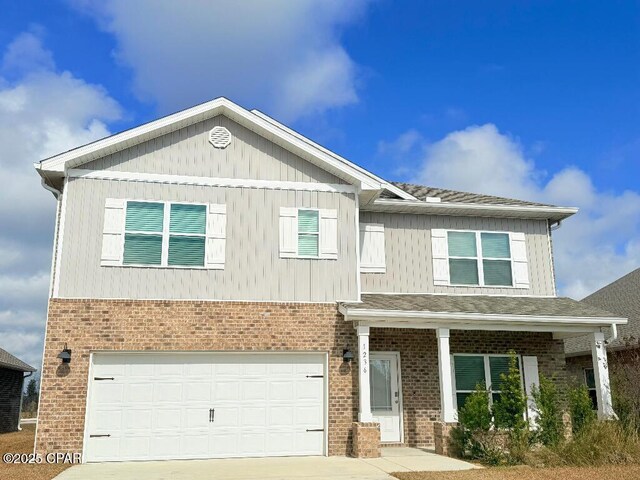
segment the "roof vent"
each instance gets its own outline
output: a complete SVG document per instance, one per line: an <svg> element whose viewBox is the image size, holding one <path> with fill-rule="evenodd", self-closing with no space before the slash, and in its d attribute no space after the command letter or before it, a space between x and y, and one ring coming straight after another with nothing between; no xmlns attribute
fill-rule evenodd
<svg viewBox="0 0 640 480"><path fill-rule="evenodd" d="M224 127L216 126L209 133L209 142L216 148L225 149L231 142L231 135L229 131Z"/></svg>
<svg viewBox="0 0 640 480"><path fill-rule="evenodd" d="M439 203L441 202L441 198L439 197L426 197L425 200L425 202L430 203Z"/></svg>

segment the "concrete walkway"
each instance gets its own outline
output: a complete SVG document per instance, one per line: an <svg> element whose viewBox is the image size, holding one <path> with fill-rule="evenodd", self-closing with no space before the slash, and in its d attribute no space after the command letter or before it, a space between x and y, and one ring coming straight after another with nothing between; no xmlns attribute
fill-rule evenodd
<svg viewBox="0 0 640 480"><path fill-rule="evenodd" d="M251 479L286 480L323 480L329 478L343 480L386 480L393 479L388 472L460 470L474 468L474 465L418 449L399 447L383 448L382 458L370 459L358 459L343 457L296 457L165 461L108 463L85 464L72 467L58 475L54 480L247 480Z"/></svg>

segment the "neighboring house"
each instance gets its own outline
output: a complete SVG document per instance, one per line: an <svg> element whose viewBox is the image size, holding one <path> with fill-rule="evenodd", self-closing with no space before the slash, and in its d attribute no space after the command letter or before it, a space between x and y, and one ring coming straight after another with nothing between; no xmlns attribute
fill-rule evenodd
<svg viewBox="0 0 640 480"><path fill-rule="evenodd" d="M36 163L44 187L54 193L58 207L36 451L82 451L84 462L102 461L303 455L378 455L380 443L432 447L443 453L449 428L456 421L456 410L481 380L499 395L498 377L508 366L508 351L516 351L528 395L540 372L566 379L562 338L588 333L602 346L601 328L626 321L594 307L556 296L550 228L575 213L576 209L385 181L255 110L249 112L223 97ZM598 357L599 387L605 393L600 416L611 416L605 357ZM58 355L68 347L71 363L62 364Z"/></svg>
<svg viewBox="0 0 640 480"><path fill-rule="evenodd" d="M12 432L19 429L22 399L22 395L24 384L25 372L29 376L36 371L35 369L8 352L0 348L0 433Z"/></svg>
<svg viewBox="0 0 640 480"><path fill-rule="evenodd" d="M617 327L615 334L616 338L607 342L607 351L611 361L620 355L616 352L640 347L640 267L581 300L582 303L611 312L619 316L628 318L628 324ZM594 405L598 405L589 337L578 337L565 340L565 350L568 373L587 386ZM606 337L611 339L613 335L609 327L604 330Z"/></svg>

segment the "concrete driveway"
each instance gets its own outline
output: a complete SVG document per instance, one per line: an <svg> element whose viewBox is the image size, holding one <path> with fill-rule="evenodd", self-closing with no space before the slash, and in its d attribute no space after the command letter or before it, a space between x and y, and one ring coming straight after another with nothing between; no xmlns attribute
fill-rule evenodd
<svg viewBox="0 0 640 480"><path fill-rule="evenodd" d="M77 465L61 473L54 480L246 480L258 478L272 480L324 480L328 478L342 480L391 480L390 472L461 470L475 468L473 464L441 456L419 449L394 447L383 449L383 457L374 459L358 459L343 457L298 457L167 461L107 463Z"/></svg>

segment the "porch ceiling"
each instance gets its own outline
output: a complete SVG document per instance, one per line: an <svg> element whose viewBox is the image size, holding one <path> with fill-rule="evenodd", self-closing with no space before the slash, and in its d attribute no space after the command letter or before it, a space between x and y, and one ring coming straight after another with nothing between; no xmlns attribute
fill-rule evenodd
<svg viewBox="0 0 640 480"><path fill-rule="evenodd" d="M563 297L530 297L474 295L396 294L363 294L361 302L342 303L339 308L346 320L375 327L418 328L448 328L474 330L505 330L553 332L558 337L567 337L596 331L613 325L626 324L627 319L615 316L601 309Z"/></svg>

